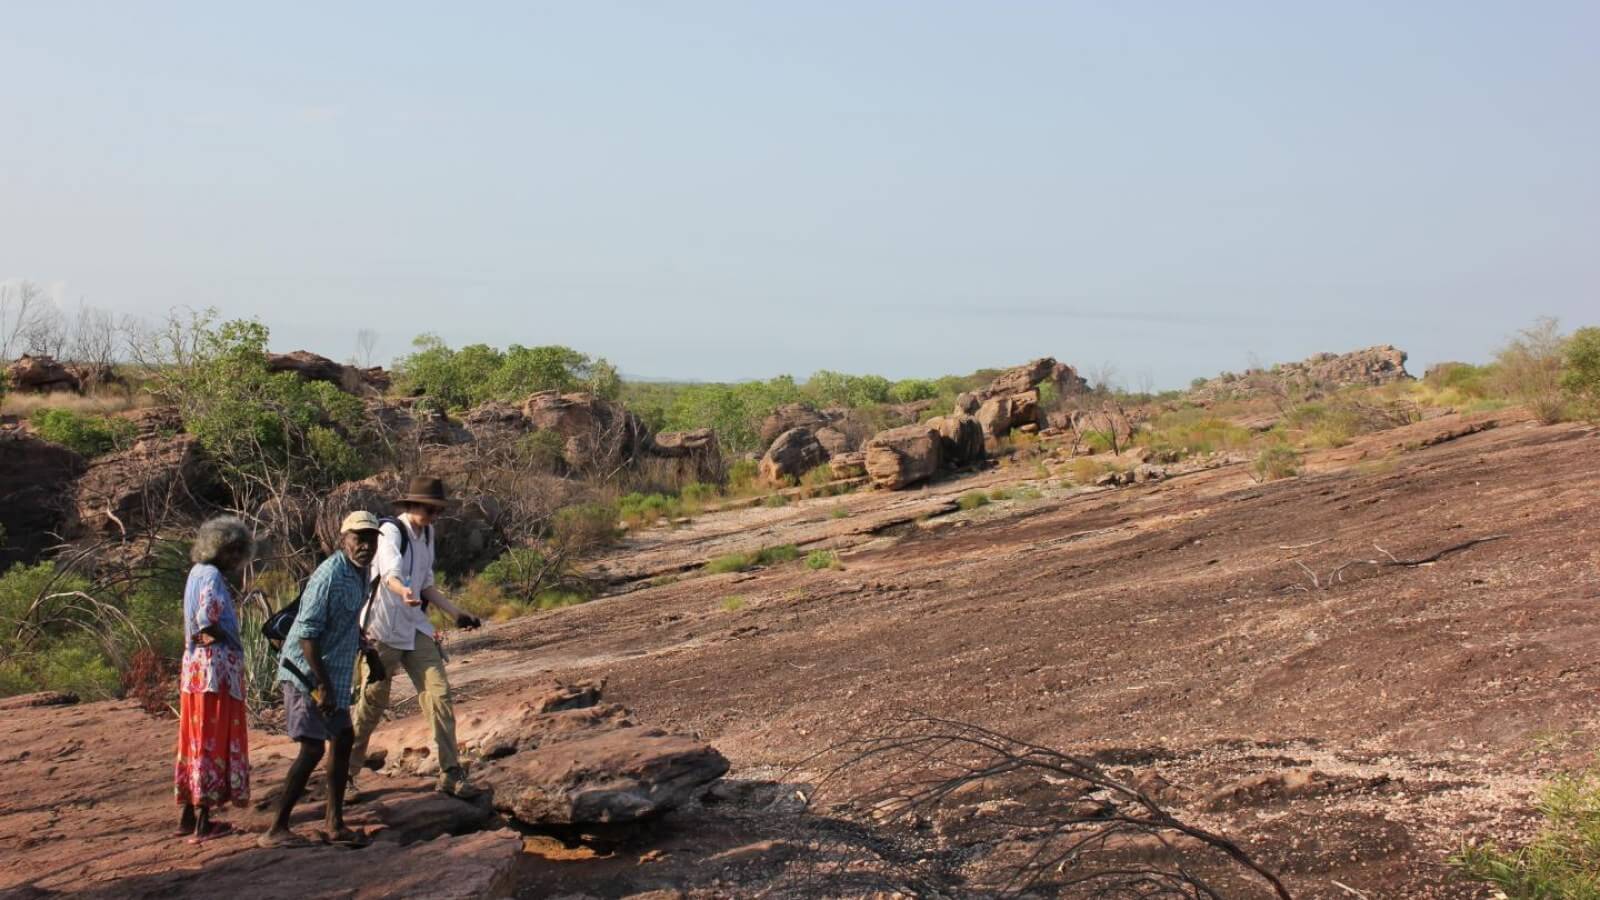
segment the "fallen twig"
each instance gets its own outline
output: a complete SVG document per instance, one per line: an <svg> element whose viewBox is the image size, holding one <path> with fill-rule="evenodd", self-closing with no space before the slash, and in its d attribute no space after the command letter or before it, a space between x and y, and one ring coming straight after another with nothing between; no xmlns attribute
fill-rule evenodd
<svg viewBox="0 0 1600 900"><path fill-rule="evenodd" d="M1508 538L1510 534L1495 534L1475 538L1446 547L1426 556L1413 559L1401 559L1376 543L1371 546L1385 558L1353 559L1340 564L1325 575L1320 575L1300 560L1293 560L1307 575L1311 583L1310 588L1297 584L1286 585L1284 590L1298 590L1306 592L1325 589L1336 583L1345 583L1345 570L1358 565L1368 565L1375 568L1394 567L1416 568L1436 562L1448 555L1462 551L1481 544Z"/></svg>

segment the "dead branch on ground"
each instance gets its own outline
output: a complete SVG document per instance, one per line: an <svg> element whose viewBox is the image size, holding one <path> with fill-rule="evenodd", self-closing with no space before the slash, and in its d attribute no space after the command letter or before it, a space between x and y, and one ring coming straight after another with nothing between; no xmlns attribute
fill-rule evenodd
<svg viewBox="0 0 1600 900"><path fill-rule="evenodd" d="M1307 592L1314 590L1324 590L1336 584L1345 583L1345 572L1353 567L1365 565L1375 569L1389 567L1416 568L1437 562L1446 556L1485 543L1508 538L1510 534L1496 534L1475 538L1448 546L1429 555L1413 559L1400 559L1376 543L1371 546L1386 558L1371 558L1350 560L1340 564L1325 575L1321 575L1297 559L1293 562L1305 572L1311 583L1311 588L1298 584L1287 585L1285 589Z"/></svg>
<svg viewBox="0 0 1600 900"><path fill-rule="evenodd" d="M994 859L997 873L992 884L972 885L988 896L1089 893L1095 896L1217 898L1224 896L1214 879L1260 884L1275 898L1290 896L1278 877L1229 839L1178 819L1138 788L1115 777L1090 760L1013 738L976 725L930 716L900 718L882 733L846 742L830 751L846 758L822 779L823 785L850 770L872 769L881 786L858 798L881 822L917 825L956 806L979 785L1001 790L1008 797L1033 797L1023 818L1008 822L1006 839L989 842L992 854L1004 847L1032 846L1018 856Z"/></svg>

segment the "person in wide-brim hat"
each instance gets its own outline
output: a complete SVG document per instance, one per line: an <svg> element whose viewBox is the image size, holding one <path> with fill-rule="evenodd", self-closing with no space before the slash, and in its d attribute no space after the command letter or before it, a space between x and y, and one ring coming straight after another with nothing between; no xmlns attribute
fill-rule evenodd
<svg viewBox="0 0 1600 900"><path fill-rule="evenodd" d="M412 478L404 495L395 499L392 503L404 509L412 505L417 505L439 509L449 505L442 480L436 477L422 476Z"/></svg>
<svg viewBox="0 0 1600 900"><path fill-rule="evenodd" d="M436 535L433 522L449 504L441 478L421 475L411 479L404 494L393 501L401 512L396 518L384 520L371 576L375 588L364 625L382 674L368 681L363 671L355 716L351 774L362 771L370 738L389 706L393 673L404 670L416 689L422 714L429 721L440 771L438 789L468 800L480 793L470 782L458 754L452 698L443 660L428 613L432 607L463 628L479 628L481 621L453 604L436 586L433 577ZM359 793L352 776L345 786L347 797L357 800Z"/></svg>

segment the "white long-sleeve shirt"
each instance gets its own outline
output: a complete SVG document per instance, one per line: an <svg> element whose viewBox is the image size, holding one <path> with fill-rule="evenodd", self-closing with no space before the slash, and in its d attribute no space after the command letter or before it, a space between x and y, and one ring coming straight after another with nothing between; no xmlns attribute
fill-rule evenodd
<svg viewBox="0 0 1600 900"><path fill-rule="evenodd" d="M418 530L406 515L400 515L397 520L407 529L409 541L404 557L400 551L400 535L395 523L386 522L381 526L378 546L372 569L378 585L365 621L365 629L372 638L396 649L412 650L418 633L431 640L435 630L422 606L410 606L388 586L390 578L409 583L412 592L419 597L424 589L433 585L434 541L437 537L432 528Z"/></svg>

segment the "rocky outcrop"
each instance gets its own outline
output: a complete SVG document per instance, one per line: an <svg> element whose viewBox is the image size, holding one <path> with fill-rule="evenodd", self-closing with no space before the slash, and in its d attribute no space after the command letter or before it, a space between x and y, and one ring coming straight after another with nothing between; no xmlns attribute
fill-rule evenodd
<svg viewBox="0 0 1600 900"><path fill-rule="evenodd" d="M1188 394L1189 401L1206 406L1220 401L1289 397L1312 399L1346 387L1359 386L1374 386L1413 379L1405 368L1407 353L1389 345L1381 345L1343 354L1321 353L1299 362L1281 364L1268 369L1251 369L1241 374L1225 373L1193 388Z"/></svg>
<svg viewBox="0 0 1600 900"><path fill-rule="evenodd" d="M813 432L833 421L838 416L831 416L819 411L808 403L794 403L777 407L763 420L760 430L761 441L764 446L770 447L781 434L797 428L804 428Z"/></svg>
<svg viewBox="0 0 1600 900"><path fill-rule="evenodd" d="M155 437L171 437L183 430L182 416L176 407L168 406L158 406L124 411L114 414L116 417L133 423L136 439L145 439Z"/></svg>
<svg viewBox="0 0 1600 900"><path fill-rule="evenodd" d="M816 430L815 437L830 457L852 452L858 448L860 441L853 441L849 435L832 425L827 425Z"/></svg>
<svg viewBox="0 0 1600 900"><path fill-rule="evenodd" d="M555 391L544 391L530 395L523 404L522 412L532 428L552 431L562 436L565 462L574 469L610 468L640 455L649 445L649 433L642 421L620 405L586 392L561 394Z"/></svg>
<svg viewBox="0 0 1600 900"><path fill-rule="evenodd" d="M830 472L835 480L842 480L863 477L866 473L866 455L864 451L853 451L832 456L829 460Z"/></svg>
<svg viewBox="0 0 1600 900"><path fill-rule="evenodd" d="M33 356L25 354L5 368L10 389L20 393L79 392L82 387L81 381L68 368L47 355Z"/></svg>
<svg viewBox="0 0 1600 900"><path fill-rule="evenodd" d="M809 428L797 427L784 432L778 436L761 460L759 467L760 478L767 483L776 485L789 483L797 480L811 470L827 462L829 455Z"/></svg>
<svg viewBox="0 0 1600 900"><path fill-rule="evenodd" d="M716 432L709 428L667 433L656 434L649 444L649 452L652 456L673 461L677 468L676 474L680 481L689 480L710 484L723 482L726 478L726 466Z"/></svg>
<svg viewBox="0 0 1600 900"><path fill-rule="evenodd" d="M202 508L212 488L211 471L193 434L178 434L167 437L148 437L125 449L93 459L76 488L76 508L80 525L88 531L106 535L127 535L169 521L173 515L189 515Z"/></svg>
<svg viewBox="0 0 1600 900"><path fill-rule="evenodd" d="M925 424L900 427L881 432L867 443L865 453L865 469L874 487L894 490L921 482L937 473L942 461L940 431Z"/></svg>
<svg viewBox="0 0 1600 900"><path fill-rule="evenodd" d="M363 368L342 364L323 356L302 349L284 354L268 354L267 365L270 372L290 372L305 380L328 382L351 394L381 396L391 387L392 381L388 373L380 367Z"/></svg>
<svg viewBox="0 0 1600 900"><path fill-rule="evenodd" d="M925 424L939 432L941 447L941 461L944 466L954 468L978 462L984 459L986 455L984 428L976 417L965 415L953 414L931 419Z"/></svg>
<svg viewBox="0 0 1600 900"><path fill-rule="evenodd" d="M716 782L728 769L727 759L702 741L635 724L625 709L615 705L600 705L600 686L589 682L574 689L558 686L548 693L558 700L538 699L489 722L479 739L469 743L484 760L473 769L474 778L492 787L495 808L525 824L537 826L629 823L650 819L690 801Z"/></svg>
<svg viewBox="0 0 1600 900"><path fill-rule="evenodd" d="M70 449L42 440L19 429L0 429L0 498L0 528L4 532L0 542L0 571L18 561L31 561L49 547L59 544L71 526L75 508L72 502L73 483L87 467L83 458Z"/></svg>
<svg viewBox="0 0 1600 900"><path fill-rule="evenodd" d="M1002 395L984 400L973 415L987 440L994 440L1006 436L1011 429L1012 415L1011 399L1009 395Z"/></svg>

